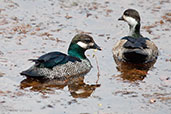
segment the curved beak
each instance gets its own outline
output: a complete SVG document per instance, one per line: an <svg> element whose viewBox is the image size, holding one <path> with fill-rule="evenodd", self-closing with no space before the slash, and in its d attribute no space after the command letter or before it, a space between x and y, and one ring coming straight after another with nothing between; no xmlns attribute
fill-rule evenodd
<svg viewBox="0 0 171 114"><path fill-rule="evenodd" d="M118 20L120 21L124 21L124 19L122 15Z"/></svg>
<svg viewBox="0 0 171 114"><path fill-rule="evenodd" d="M101 46L98 46L95 42L94 45L92 47L93 49L102 50L100 47Z"/></svg>

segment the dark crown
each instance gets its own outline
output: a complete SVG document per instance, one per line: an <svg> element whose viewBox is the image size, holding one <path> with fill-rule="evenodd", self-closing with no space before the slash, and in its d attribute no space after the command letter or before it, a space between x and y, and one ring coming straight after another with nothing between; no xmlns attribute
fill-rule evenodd
<svg viewBox="0 0 171 114"><path fill-rule="evenodd" d="M72 43L76 43L80 41L85 42L83 43L88 43L93 42L94 44L94 41L92 37L86 34L78 34L73 38Z"/></svg>

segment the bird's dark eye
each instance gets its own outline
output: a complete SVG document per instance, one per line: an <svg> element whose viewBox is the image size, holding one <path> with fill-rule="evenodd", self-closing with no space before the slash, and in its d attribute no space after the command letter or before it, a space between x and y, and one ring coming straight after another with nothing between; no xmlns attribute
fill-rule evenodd
<svg viewBox="0 0 171 114"><path fill-rule="evenodd" d="M84 41L87 43L90 43L92 41L88 39Z"/></svg>
<svg viewBox="0 0 171 114"><path fill-rule="evenodd" d="M129 13L127 12L125 12L124 15L129 16Z"/></svg>

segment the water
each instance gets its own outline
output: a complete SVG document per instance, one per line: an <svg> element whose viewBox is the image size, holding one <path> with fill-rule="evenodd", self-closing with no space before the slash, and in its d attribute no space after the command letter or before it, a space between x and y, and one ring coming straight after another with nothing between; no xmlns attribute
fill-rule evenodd
<svg viewBox="0 0 171 114"><path fill-rule="evenodd" d="M127 1L123 0L118 1L100 0L90 0L86 1L80 0L28 0L0 0L0 7L0 73L0 113L4 114L9 113L15 114L44 113L52 114L56 113L61 114L133 114L137 113L142 114L171 114L171 75L171 55L170 48L171 42L169 39L171 36L171 15L170 0L160 0L156 1L152 0L131 0ZM82 32L89 33L104 50L95 52L92 50L87 51L86 54L90 60L93 66L92 70L84 77L78 77L66 82L27 80L18 73L30 67L33 63L29 62L28 59L36 58L47 52L59 50L66 53L71 40L75 34ZM143 35L149 37L158 46L160 53L159 57L155 64L148 70L136 70L123 72L123 67L121 71L113 59L112 50L114 44L122 37L128 33L128 25L125 23L117 20L126 8L134 8L138 10L141 16L141 31ZM140 76L136 78L129 77L129 73Z"/></svg>

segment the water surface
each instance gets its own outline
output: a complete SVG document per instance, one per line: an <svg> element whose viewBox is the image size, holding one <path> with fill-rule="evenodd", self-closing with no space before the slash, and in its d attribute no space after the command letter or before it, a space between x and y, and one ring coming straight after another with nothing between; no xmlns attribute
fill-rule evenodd
<svg viewBox="0 0 171 114"><path fill-rule="evenodd" d="M1 0L0 3L0 59L0 113L4 114L8 113L17 114L41 113L52 114L56 113L61 114L142 114L170 114L171 112L171 56L170 48L171 44L170 36L171 38L171 15L170 0L131 0L127 1L123 0L118 1L104 0L34 0ZM70 42L74 35L81 32L89 33L94 39L103 49L102 52L90 50L86 52L86 54L90 60L93 66L92 70L84 77L78 77L66 82L48 82L33 80L28 80L19 74L22 71L34 64L30 62L27 59L36 58L47 52L59 50L66 53ZM143 35L150 38L158 47L160 51L160 55L154 66L147 70L133 70L130 75L125 75L118 67L113 59L112 50L113 45L122 37L128 33L128 25L125 23L117 20L126 8L134 8L138 10L141 16L142 27L141 31ZM140 75L140 78L133 78L128 76L133 75Z"/></svg>

